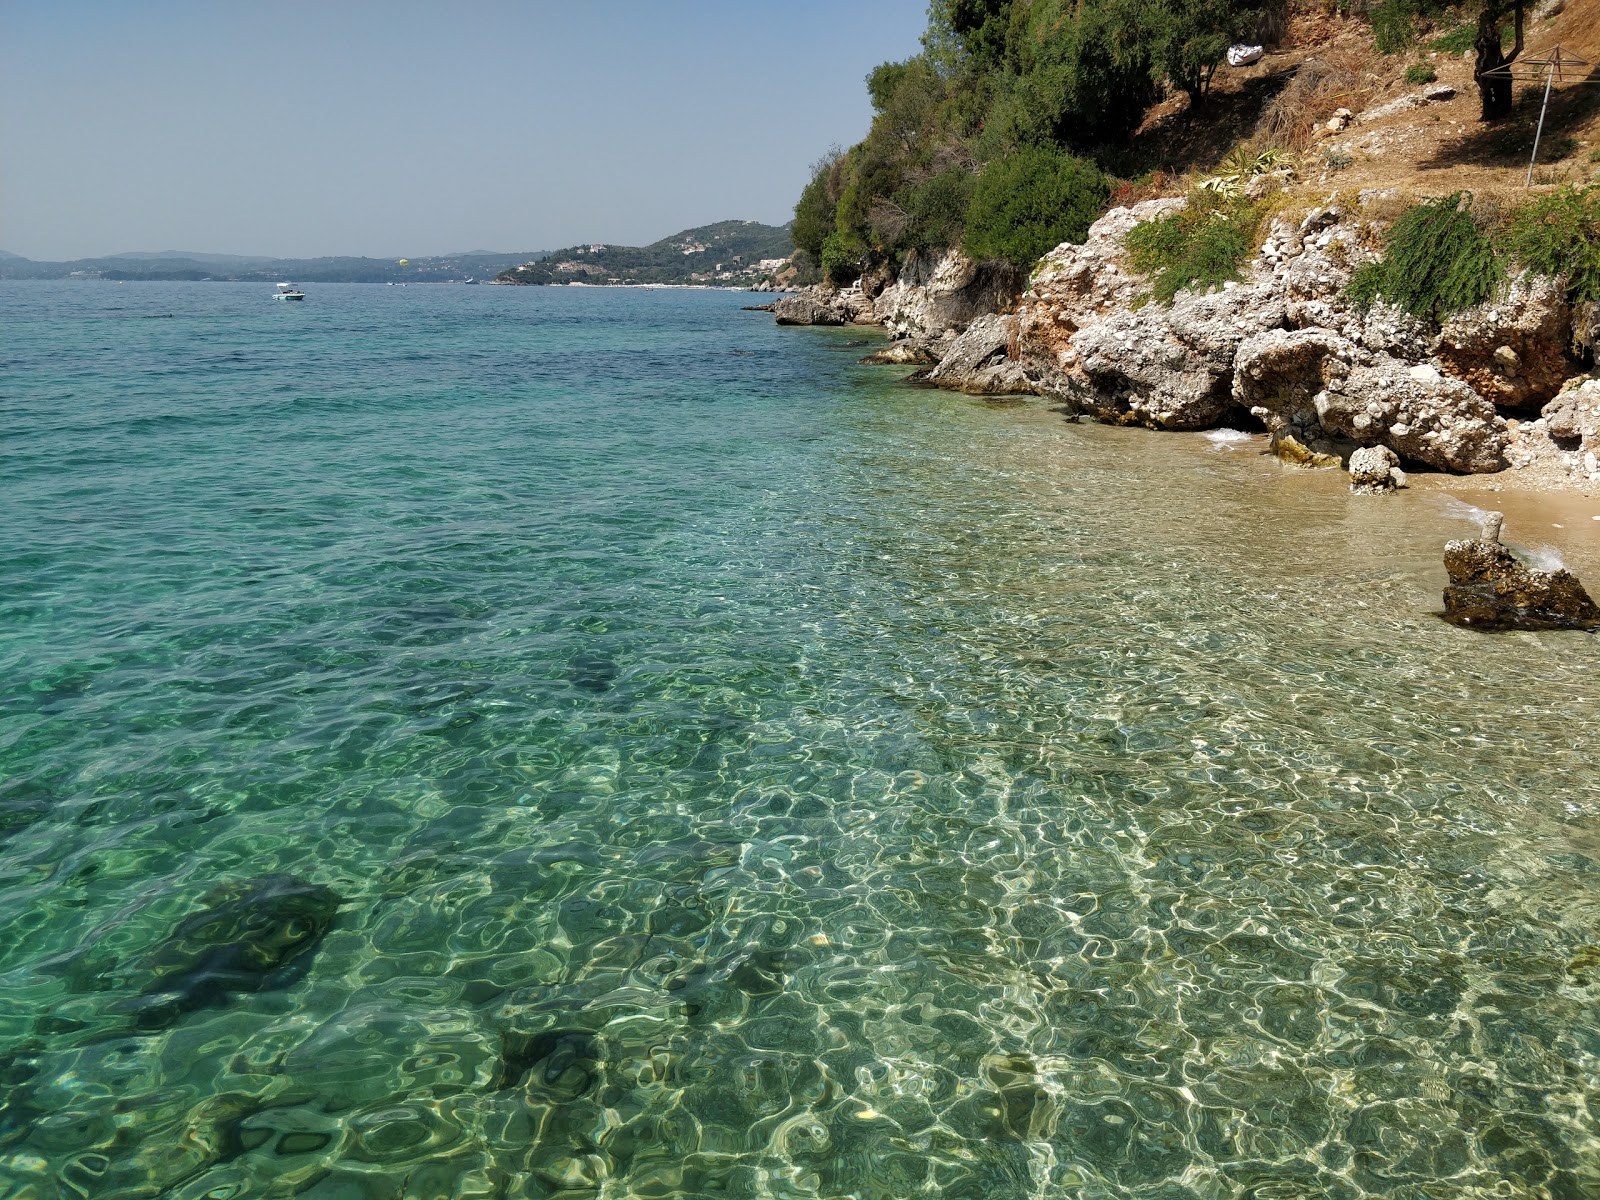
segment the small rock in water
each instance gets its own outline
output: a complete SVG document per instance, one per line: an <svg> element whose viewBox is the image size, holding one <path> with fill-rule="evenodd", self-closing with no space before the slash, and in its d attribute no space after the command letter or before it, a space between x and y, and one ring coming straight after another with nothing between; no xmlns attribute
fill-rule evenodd
<svg viewBox="0 0 1600 1200"><path fill-rule="evenodd" d="M1399 466L1399 457L1385 445L1360 448L1352 453L1349 461L1350 487L1352 493L1374 495L1391 492L1404 485L1405 477Z"/></svg>
<svg viewBox="0 0 1600 1200"><path fill-rule="evenodd" d="M1564 569L1540 570L1526 565L1501 544L1487 536L1483 539L1450 541L1446 546L1444 560L1450 581L1444 592L1445 619L1463 626L1486 631L1576 629L1592 630L1600 627L1600 609L1572 574ZM1499 536L1498 513L1485 522L1485 535Z"/></svg>

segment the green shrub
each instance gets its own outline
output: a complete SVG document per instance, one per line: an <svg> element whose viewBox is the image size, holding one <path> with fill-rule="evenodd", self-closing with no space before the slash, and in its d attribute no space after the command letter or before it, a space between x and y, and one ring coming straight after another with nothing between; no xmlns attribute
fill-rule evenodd
<svg viewBox="0 0 1600 1200"><path fill-rule="evenodd" d="M1565 280L1570 297L1575 300L1600 301L1600 186L1579 189L1569 186L1533 200L1511 216L1505 235L1505 248L1514 259L1531 270Z"/></svg>
<svg viewBox="0 0 1600 1200"><path fill-rule="evenodd" d="M1048 147L1028 146L988 164L977 179L966 216L965 248L977 260L1004 260L1027 268L1060 242L1082 242L1109 198L1109 182L1095 165Z"/></svg>
<svg viewBox="0 0 1600 1200"><path fill-rule="evenodd" d="M1179 291L1209 292L1221 288L1226 282L1240 280L1242 268L1254 252L1263 215L1262 205L1210 191L1196 190L1183 210L1136 226L1126 238L1130 263L1137 269L1154 277L1151 298L1169 306Z"/></svg>
<svg viewBox="0 0 1600 1200"><path fill-rule="evenodd" d="M1503 267L1492 241L1479 227L1471 213L1471 193L1460 192L1409 207L1392 226L1386 238L1383 262L1358 270L1346 291L1353 300L1368 305L1379 297L1407 311L1436 321L1487 299L1504 275Z"/></svg>
<svg viewBox="0 0 1600 1200"><path fill-rule="evenodd" d="M1477 31L1475 23L1467 22L1444 34L1431 40L1427 44L1428 49L1452 55L1462 55L1474 49Z"/></svg>
<svg viewBox="0 0 1600 1200"><path fill-rule="evenodd" d="M1380 53L1387 55L1397 54L1409 48L1415 42L1415 6L1412 0L1384 0L1371 9L1370 18L1376 47Z"/></svg>
<svg viewBox="0 0 1600 1200"><path fill-rule="evenodd" d="M835 286L844 287L854 283L860 276L866 248L861 242L850 234L835 232L827 237L823 243L820 258L822 273Z"/></svg>
<svg viewBox="0 0 1600 1200"><path fill-rule="evenodd" d="M1406 83L1413 86L1420 86L1437 81L1437 73L1429 63L1418 62L1408 67L1404 76Z"/></svg>

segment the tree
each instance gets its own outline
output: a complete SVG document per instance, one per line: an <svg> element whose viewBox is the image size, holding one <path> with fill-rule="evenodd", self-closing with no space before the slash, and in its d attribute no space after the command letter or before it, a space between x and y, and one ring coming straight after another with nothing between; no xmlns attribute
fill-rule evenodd
<svg viewBox="0 0 1600 1200"><path fill-rule="evenodd" d="M1525 0L1486 0L1478 19L1478 30L1475 42L1476 56L1474 78L1480 92L1481 119L1487 121L1509 116L1513 108L1513 81L1509 73L1491 74L1500 68L1509 66L1524 49ZM1508 54L1503 47L1503 26L1508 15L1514 20L1514 43Z"/></svg>
<svg viewBox="0 0 1600 1200"><path fill-rule="evenodd" d="M1191 111L1202 108L1211 82L1230 45L1248 39L1257 32L1268 4L1263 0L1243 3L1233 0L1144 0L1140 34L1147 47L1152 69L1188 95Z"/></svg>
<svg viewBox="0 0 1600 1200"><path fill-rule="evenodd" d="M836 147L813 165L813 174L796 204L791 232L795 247L806 251L814 260L820 258L823 242L835 229L835 217L841 189L841 169L842 152Z"/></svg>

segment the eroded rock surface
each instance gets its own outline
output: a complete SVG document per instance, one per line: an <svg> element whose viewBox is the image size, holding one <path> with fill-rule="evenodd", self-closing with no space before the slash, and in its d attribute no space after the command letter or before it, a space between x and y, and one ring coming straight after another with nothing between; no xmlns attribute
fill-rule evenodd
<svg viewBox="0 0 1600 1200"><path fill-rule="evenodd" d="M1349 460L1350 488L1353 493L1371 495L1387 494L1405 485L1405 476L1400 467L1400 460L1394 452L1385 446L1360 447L1351 453Z"/></svg>
<svg viewBox="0 0 1600 1200"><path fill-rule="evenodd" d="M1017 331L1017 318L1013 315L987 314L976 319L951 344L935 367L926 377L928 382L973 394L1027 394L1037 390L1022 367L1013 357Z"/></svg>
<svg viewBox="0 0 1600 1200"><path fill-rule="evenodd" d="M775 303L773 309L776 323L782 325L823 326L837 326L846 324L850 319L850 315L841 304L824 301L816 292L806 292L787 297Z"/></svg>
<svg viewBox="0 0 1600 1200"><path fill-rule="evenodd" d="M1546 572L1526 565L1497 541L1475 539L1451 541L1446 546L1444 561L1450 579L1444 593L1445 619L1470 628L1492 631L1516 629L1535 630L1600 628L1600 610L1576 578L1564 568Z"/></svg>
<svg viewBox="0 0 1600 1200"><path fill-rule="evenodd" d="M1384 353L1373 353L1330 330L1312 329L1293 331L1271 330L1247 339L1239 349L1233 387L1235 399L1266 425L1276 448L1285 437L1317 454L1345 457L1358 446L1384 445L1407 460L1464 473L1491 472L1505 466L1507 427L1491 405L1460 381L1449 379L1429 364L1409 365Z"/></svg>
<svg viewBox="0 0 1600 1200"><path fill-rule="evenodd" d="M897 282L882 289L873 304L874 318L888 329L893 337L931 341L950 331L961 332L977 317L993 314L1010 305L1020 293L1025 282L1025 273L1004 263L976 263L958 250L951 250L934 259L913 254L903 263Z"/></svg>
<svg viewBox="0 0 1600 1200"><path fill-rule="evenodd" d="M1509 408L1537 407L1556 395L1574 367L1568 355L1573 335L1573 316L1562 286L1555 280L1523 273L1511 281L1504 295L1456 314L1443 323L1436 350L1445 371L1469 384L1480 395L1498 405Z"/></svg>
<svg viewBox="0 0 1600 1200"><path fill-rule="evenodd" d="M1067 399L1102 420L1176 430L1204 429L1217 424L1233 405L1232 383L1236 352L1250 329L1282 324L1285 314L1281 299L1265 287L1233 289L1206 295L1182 294L1170 309L1154 304L1114 313L1080 331L1071 341L1074 355Z"/></svg>

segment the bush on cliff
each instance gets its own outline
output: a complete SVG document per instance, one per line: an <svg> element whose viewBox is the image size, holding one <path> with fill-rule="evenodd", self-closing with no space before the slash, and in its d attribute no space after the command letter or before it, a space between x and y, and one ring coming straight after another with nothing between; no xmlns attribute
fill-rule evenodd
<svg viewBox="0 0 1600 1200"><path fill-rule="evenodd" d="M1473 216L1471 193L1459 192L1407 208L1386 235L1383 260L1365 265L1354 273L1346 293L1358 304L1369 305L1379 298L1416 315L1439 321L1453 313L1486 300L1504 276L1504 268L1493 241Z"/></svg>
<svg viewBox="0 0 1600 1200"><path fill-rule="evenodd" d="M846 287L852 284L861 276L863 263L866 253L866 246L848 233L835 232L827 237L823 244L820 257L822 273L830 283L837 287Z"/></svg>
<svg viewBox="0 0 1600 1200"><path fill-rule="evenodd" d="M1131 266L1154 277L1150 298L1169 306L1180 291L1210 292L1221 288L1225 283L1242 279L1242 269L1253 255L1264 214L1264 206L1245 197L1196 188L1183 209L1152 221L1142 222L1131 231L1126 242Z"/></svg>
<svg viewBox="0 0 1600 1200"><path fill-rule="evenodd" d="M1576 301L1600 301L1600 186L1593 185L1580 189L1569 186L1531 201L1512 216L1505 235L1505 248L1514 259L1535 272L1560 278L1565 282L1569 296Z"/></svg>
<svg viewBox="0 0 1600 1200"><path fill-rule="evenodd" d="M1003 260L1027 268L1061 242L1082 242L1109 197L1109 184L1103 173L1089 162L1047 147L1028 147L988 164L977 180L966 219L965 248L977 260Z"/></svg>

